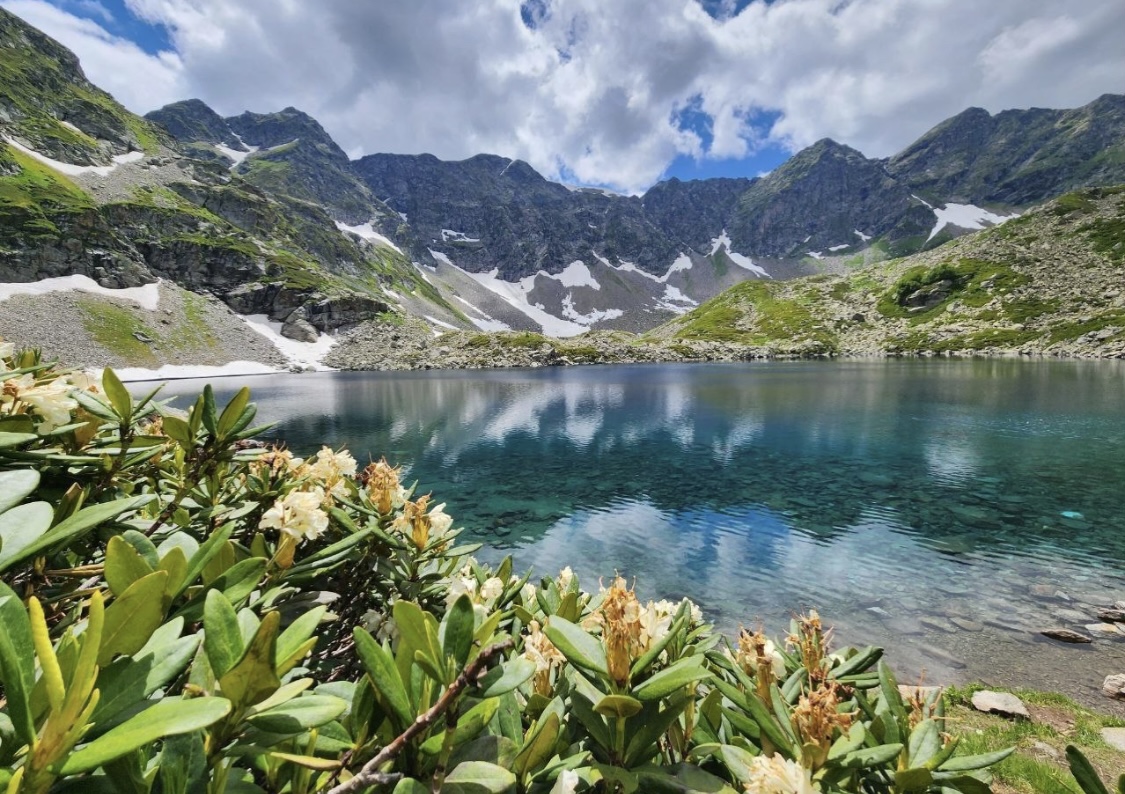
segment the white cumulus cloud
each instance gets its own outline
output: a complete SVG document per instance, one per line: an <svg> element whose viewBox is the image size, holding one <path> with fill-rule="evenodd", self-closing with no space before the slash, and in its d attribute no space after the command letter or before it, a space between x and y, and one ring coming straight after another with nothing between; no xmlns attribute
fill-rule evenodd
<svg viewBox="0 0 1125 794"><path fill-rule="evenodd" d="M1125 92L1124 2L1093 0L1061 5L1055 0L782 0L755 0L736 14L734 2L687 0L533 0L521 11L519 0L414 0L408 4L359 0L125 0L138 17L167 27L175 52L151 56L99 27L43 0L0 0L3 4L78 52L89 76L135 110L145 112L173 99L197 96L225 114L296 106L318 118L349 154L425 151L454 160L485 151L525 159L543 173L633 191L645 189L678 157L744 158L769 141L794 150L827 136L874 156L892 155L939 121L973 104L997 111L1012 107L1076 107L1106 92ZM682 123L686 107L708 117L708 137ZM757 125L762 118L777 119L767 129Z"/></svg>

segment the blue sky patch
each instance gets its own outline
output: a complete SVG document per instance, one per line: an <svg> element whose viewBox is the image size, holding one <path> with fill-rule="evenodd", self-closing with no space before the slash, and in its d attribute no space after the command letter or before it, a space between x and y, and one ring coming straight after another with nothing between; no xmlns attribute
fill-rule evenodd
<svg viewBox="0 0 1125 794"><path fill-rule="evenodd" d="M130 40L147 53L152 54L173 49L169 31L162 25L150 23L136 16L127 6L124 0L48 0L51 4L66 12L78 17L91 20L113 35Z"/></svg>

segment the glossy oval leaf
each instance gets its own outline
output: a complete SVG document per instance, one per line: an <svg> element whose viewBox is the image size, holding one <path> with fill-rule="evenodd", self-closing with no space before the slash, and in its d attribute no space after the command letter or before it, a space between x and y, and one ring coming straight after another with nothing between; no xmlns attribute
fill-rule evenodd
<svg viewBox="0 0 1125 794"><path fill-rule="evenodd" d="M632 694L642 701L653 701L665 697L690 684L710 678L712 674L701 666L699 657L689 657L657 673L634 689Z"/></svg>
<svg viewBox="0 0 1125 794"><path fill-rule="evenodd" d="M247 721L256 728L270 733L290 735L300 733L308 729L317 727L335 719L347 709L348 703L342 699L328 695L310 695L296 698L275 707L247 717Z"/></svg>
<svg viewBox="0 0 1125 794"><path fill-rule="evenodd" d="M55 512L48 502L33 502L13 507L0 515L0 572L29 556L27 550L33 547L48 531Z"/></svg>
<svg viewBox="0 0 1125 794"><path fill-rule="evenodd" d="M106 609L104 628L98 654L98 666L105 666L117 655L131 655L142 648L164 620L163 597L168 574L164 572L155 572L136 581Z"/></svg>
<svg viewBox="0 0 1125 794"><path fill-rule="evenodd" d="M3 629L0 633L0 677L7 697L8 715L20 740L31 745L36 734L31 705L31 697L35 682L35 650L28 613L22 602L6 584L0 582L0 625Z"/></svg>
<svg viewBox="0 0 1125 794"><path fill-rule="evenodd" d="M476 761L468 761L460 764L448 775L442 788L443 793L448 791L452 794L503 794L513 788L516 783L515 776L508 770L491 763Z"/></svg>
<svg viewBox="0 0 1125 794"><path fill-rule="evenodd" d="M603 676L608 676L606 656L601 642L578 626L555 615L548 619L544 632L551 641L570 662L581 668L598 673Z"/></svg>
<svg viewBox="0 0 1125 794"><path fill-rule="evenodd" d="M119 597L136 581L154 572L153 568L135 548L122 537L115 535L108 542L105 553L104 576L112 592Z"/></svg>
<svg viewBox="0 0 1125 794"><path fill-rule="evenodd" d="M464 666L472 647L475 625L475 618L472 602L467 594L462 593L449 608L442 622L439 635L444 657L452 657L457 667L457 671L451 671L455 676Z"/></svg>
<svg viewBox="0 0 1125 794"><path fill-rule="evenodd" d="M41 480L38 471L27 469L0 472L0 514L18 504L35 490Z"/></svg>
<svg viewBox="0 0 1125 794"><path fill-rule="evenodd" d="M162 700L95 740L71 753L58 773L64 777L91 771L113 760L164 737L189 733L206 728L226 716L231 710L231 703L224 698L205 697L188 700L170 699Z"/></svg>
<svg viewBox="0 0 1125 794"><path fill-rule="evenodd" d="M243 655L245 648L238 621L238 616L229 600L219 590L209 590L206 596L204 607L204 648L212 670L217 677L221 677L231 670Z"/></svg>
<svg viewBox="0 0 1125 794"><path fill-rule="evenodd" d="M607 695L594 705L594 711L605 716L617 718L628 718L640 712L643 708L643 704L638 700L626 695Z"/></svg>
<svg viewBox="0 0 1125 794"><path fill-rule="evenodd" d="M389 650L380 646L366 630L356 627L353 631L356 650L371 680L382 706L390 712L396 729L400 732L410 725L415 717L403 682Z"/></svg>
<svg viewBox="0 0 1125 794"><path fill-rule="evenodd" d="M478 681L478 685L484 697L497 697L515 689L532 677L536 670L535 662L521 656L491 669Z"/></svg>

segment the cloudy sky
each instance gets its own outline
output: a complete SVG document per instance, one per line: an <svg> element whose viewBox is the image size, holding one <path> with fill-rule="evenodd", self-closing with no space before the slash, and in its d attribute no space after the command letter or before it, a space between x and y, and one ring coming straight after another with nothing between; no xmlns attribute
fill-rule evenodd
<svg viewBox="0 0 1125 794"><path fill-rule="evenodd" d="M995 111L1016 107L1077 107L1106 92L1125 93L1125 4L1119 0L522 0L104 0L0 0L1 4L77 52L89 77L141 114L171 101L198 96L224 115L296 106L317 118L352 157L374 152L429 153L452 160L485 151L524 159L551 178L635 192L667 176L755 175L779 165L791 152L827 136L874 156L890 155L945 118L973 104Z"/></svg>

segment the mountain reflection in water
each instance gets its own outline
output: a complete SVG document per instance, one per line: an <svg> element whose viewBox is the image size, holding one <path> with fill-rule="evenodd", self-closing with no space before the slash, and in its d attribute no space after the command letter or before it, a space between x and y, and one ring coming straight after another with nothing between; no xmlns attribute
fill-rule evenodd
<svg viewBox="0 0 1125 794"><path fill-rule="evenodd" d="M981 361L815 362L732 365L664 365L425 373L330 373L248 379L262 419L279 423L273 433L301 454L344 445L362 462L384 455L443 502L468 537L488 544L478 556L492 562L511 552L519 566L549 575L570 564L589 587L615 571L635 578L646 596L691 596L723 630L763 623L771 633L782 634L792 613L816 605L848 643L888 642L907 677L926 669L929 680L985 680L1060 689L1090 702L1107 673L1125 671L1125 641L1102 640L1084 649L1056 646L1036 634L1042 628L1095 622L1094 608L1125 598L1125 522L1120 495L1125 476L1125 368L1120 363ZM165 393L195 394L199 381L175 383ZM215 381L221 400L238 384Z"/></svg>

